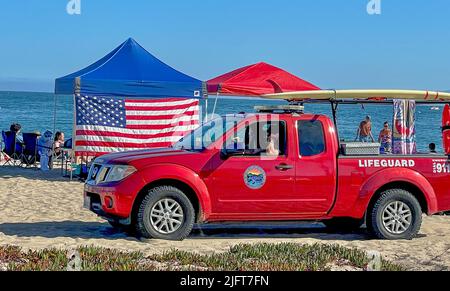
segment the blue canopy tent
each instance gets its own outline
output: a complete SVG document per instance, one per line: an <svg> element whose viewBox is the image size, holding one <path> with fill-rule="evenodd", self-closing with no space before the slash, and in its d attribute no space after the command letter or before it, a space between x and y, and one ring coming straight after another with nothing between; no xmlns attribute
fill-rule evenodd
<svg viewBox="0 0 450 291"><path fill-rule="evenodd" d="M81 70L55 80L55 95L74 95L74 117L73 147L76 148L76 128L84 121L77 118L77 104L82 98L95 99L99 97L110 98L116 97L121 98L148 99L168 99L175 98L198 99L207 97L206 83L182 73L165 64L147 51L133 39L129 38L112 52L93 64Z"/></svg>
<svg viewBox="0 0 450 291"><path fill-rule="evenodd" d="M180 72L167 65L151 54L136 42L134 39L130 38L106 56L95 63L79 71L61 78L56 79L55 86L55 94L71 94L89 96L114 96L135 97L158 98L172 97L193 98L201 98L207 95L206 84L201 81Z"/></svg>

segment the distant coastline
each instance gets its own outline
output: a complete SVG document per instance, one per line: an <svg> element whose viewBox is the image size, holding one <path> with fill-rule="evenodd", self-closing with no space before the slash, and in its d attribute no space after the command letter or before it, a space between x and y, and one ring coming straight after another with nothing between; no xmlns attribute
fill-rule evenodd
<svg viewBox="0 0 450 291"><path fill-rule="evenodd" d="M43 91L25 90L0 90L0 93L3 94L14 93L30 93L47 94L53 94L53 92L49 91Z"/></svg>
<svg viewBox="0 0 450 291"><path fill-rule="evenodd" d="M29 78L19 77L0 77L0 91L7 92L33 92L52 93L54 86L54 80L50 79Z"/></svg>

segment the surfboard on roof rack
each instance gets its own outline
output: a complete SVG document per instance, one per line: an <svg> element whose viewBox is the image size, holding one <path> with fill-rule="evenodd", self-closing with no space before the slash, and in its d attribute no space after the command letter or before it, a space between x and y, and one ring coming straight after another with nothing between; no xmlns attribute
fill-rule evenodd
<svg viewBox="0 0 450 291"><path fill-rule="evenodd" d="M414 100L424 102L450 102L450 93L446 92L432 91L408 90L320 90L318 91L309 91L291 92L275 94L270 94L262 96L263 98L296 101L311 101L318 100L327 101L325 100L333 101L344 100L381 102L396 99Z"/></svg>

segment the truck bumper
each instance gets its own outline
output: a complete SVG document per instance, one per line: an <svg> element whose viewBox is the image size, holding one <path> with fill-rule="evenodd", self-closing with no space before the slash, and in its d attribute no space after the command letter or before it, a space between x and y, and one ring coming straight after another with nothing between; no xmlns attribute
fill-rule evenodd
<svg viewBox="0 0 450 291"><path fill-rule="evenodd" d="M113 222L118 222L122 224L129 225L131 222L132 211L134 202L138 194L144 186L141 179L135 175L135 177L127 179L119 183L102 185L94 185L87 183L84 188L84 208L85 208L93 212L99 216Z"/></svg>

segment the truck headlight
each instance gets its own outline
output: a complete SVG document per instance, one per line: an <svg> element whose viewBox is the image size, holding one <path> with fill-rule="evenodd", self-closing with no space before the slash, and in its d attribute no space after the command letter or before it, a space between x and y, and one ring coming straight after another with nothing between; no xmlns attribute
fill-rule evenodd
<svg viewBox="0 0 450 291"><path fill-rule="evenodd" d="M133 166L125 165L115 165L117 166L112 166L109 171L106 178L103 182L118 182L123 180L137 171L136 170Z"/></svg>

